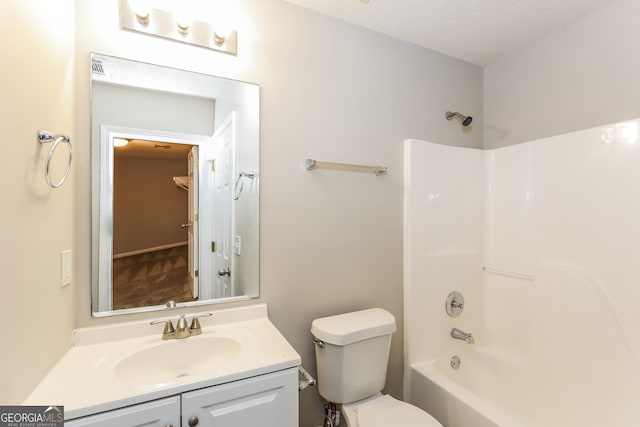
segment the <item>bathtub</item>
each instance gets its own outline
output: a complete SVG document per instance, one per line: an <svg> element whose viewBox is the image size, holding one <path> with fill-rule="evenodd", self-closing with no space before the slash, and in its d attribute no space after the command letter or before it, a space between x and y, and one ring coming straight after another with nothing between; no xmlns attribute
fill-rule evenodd
<svg viewBox="0 0 640 427"><path fill-rule="evenodd" d="M449 361L439 360L430 360L423 362L411 364L409 369L407 401L431 414L446 427L531 427L531 425L509 413L498 405L470 390L469 385L463 382L470 379L468 363L463 360L459 369L454 371L449 365Z"/></svg>
<svg viewBox="0 0 640 427"><path fill-rule="evenodd" d="M404 311L404 399L429 412L447 427L639 427L640 394L640 293L637 251L640 234L637 219L640 215L640 193L628 183L640 181L640 144L631 145L620 136L603 143L603 135L620 133L617 129L640 128L638 120L485 151L410 140L405 143L405 165L403 273ZM444 306L450 292L456 290L465 295L464 314L449 318ZM474 334L475 345L451 338L450 330L455 327ZM450 358L456 354L462 362L458 370L450 367Z"/></svg>

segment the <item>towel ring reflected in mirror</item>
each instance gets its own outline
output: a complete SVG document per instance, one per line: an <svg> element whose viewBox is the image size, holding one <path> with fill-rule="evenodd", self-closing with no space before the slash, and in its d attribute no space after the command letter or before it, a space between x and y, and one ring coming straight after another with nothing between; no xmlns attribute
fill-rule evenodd
<svg viewBox="0 0 640 427"><path fill-rule="evenodd" d="M244 186L245 178L254 179L256 175L256 173L252 171L242 172L239 173L235 182L233 196L234 201L238 200L243 190ZM239 190L238 188L239 185Z"/></svg>

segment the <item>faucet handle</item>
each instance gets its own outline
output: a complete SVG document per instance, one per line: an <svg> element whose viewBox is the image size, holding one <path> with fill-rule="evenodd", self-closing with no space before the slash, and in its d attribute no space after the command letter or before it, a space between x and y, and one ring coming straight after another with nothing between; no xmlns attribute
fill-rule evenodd
<svg viewBox="0 0 640 427"><path fill-rule="evenodd" d="M152 325L163 323L165 324L162 337L163 340L167 340L173 338L174 334L175 334L175 330L172 323L170 319L166 319L168 320L159 320L153 321L149 324Z"/></svg>
<svg viewBox="0 0 640 427"><path fill-rule="evenodd" d="M201 327L200 323L198 319L202 317L210 317L214 314L210 313L205 313L203 314L194 316L191 323L190 330L192 335L197 335L201 334Z"/></svg>

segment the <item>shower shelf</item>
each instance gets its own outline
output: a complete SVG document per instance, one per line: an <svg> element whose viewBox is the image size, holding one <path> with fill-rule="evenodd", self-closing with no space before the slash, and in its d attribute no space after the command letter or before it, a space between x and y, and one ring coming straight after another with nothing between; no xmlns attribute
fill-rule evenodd
<svg viewBox="0 0 640 427"><path fill-rule="evenodd" d="M483 272L493 274L509 277L530 281L534 281L535 277L533 275L522 273L514 272L506 270L494 268L483 266L482 269Z"/></svg>
<svg viewBox="0 0 640 427"><path fill-rule="evenodd" d="M188 191L189 189L189 180L188 176L177 176L172 178L177 187L181 188Z"/></svg>

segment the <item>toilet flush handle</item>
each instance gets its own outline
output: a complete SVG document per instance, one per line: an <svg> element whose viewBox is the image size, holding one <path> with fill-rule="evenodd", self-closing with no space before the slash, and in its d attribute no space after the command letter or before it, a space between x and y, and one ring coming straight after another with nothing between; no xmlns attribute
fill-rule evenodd
<svg viewBox="0 0 640 427"><path fill-rule="evenodd" d="M316 345L320 348L324 348L325 347L325 343L321 340L318 339L314 337L313 341L315 345Z"/></svg>

